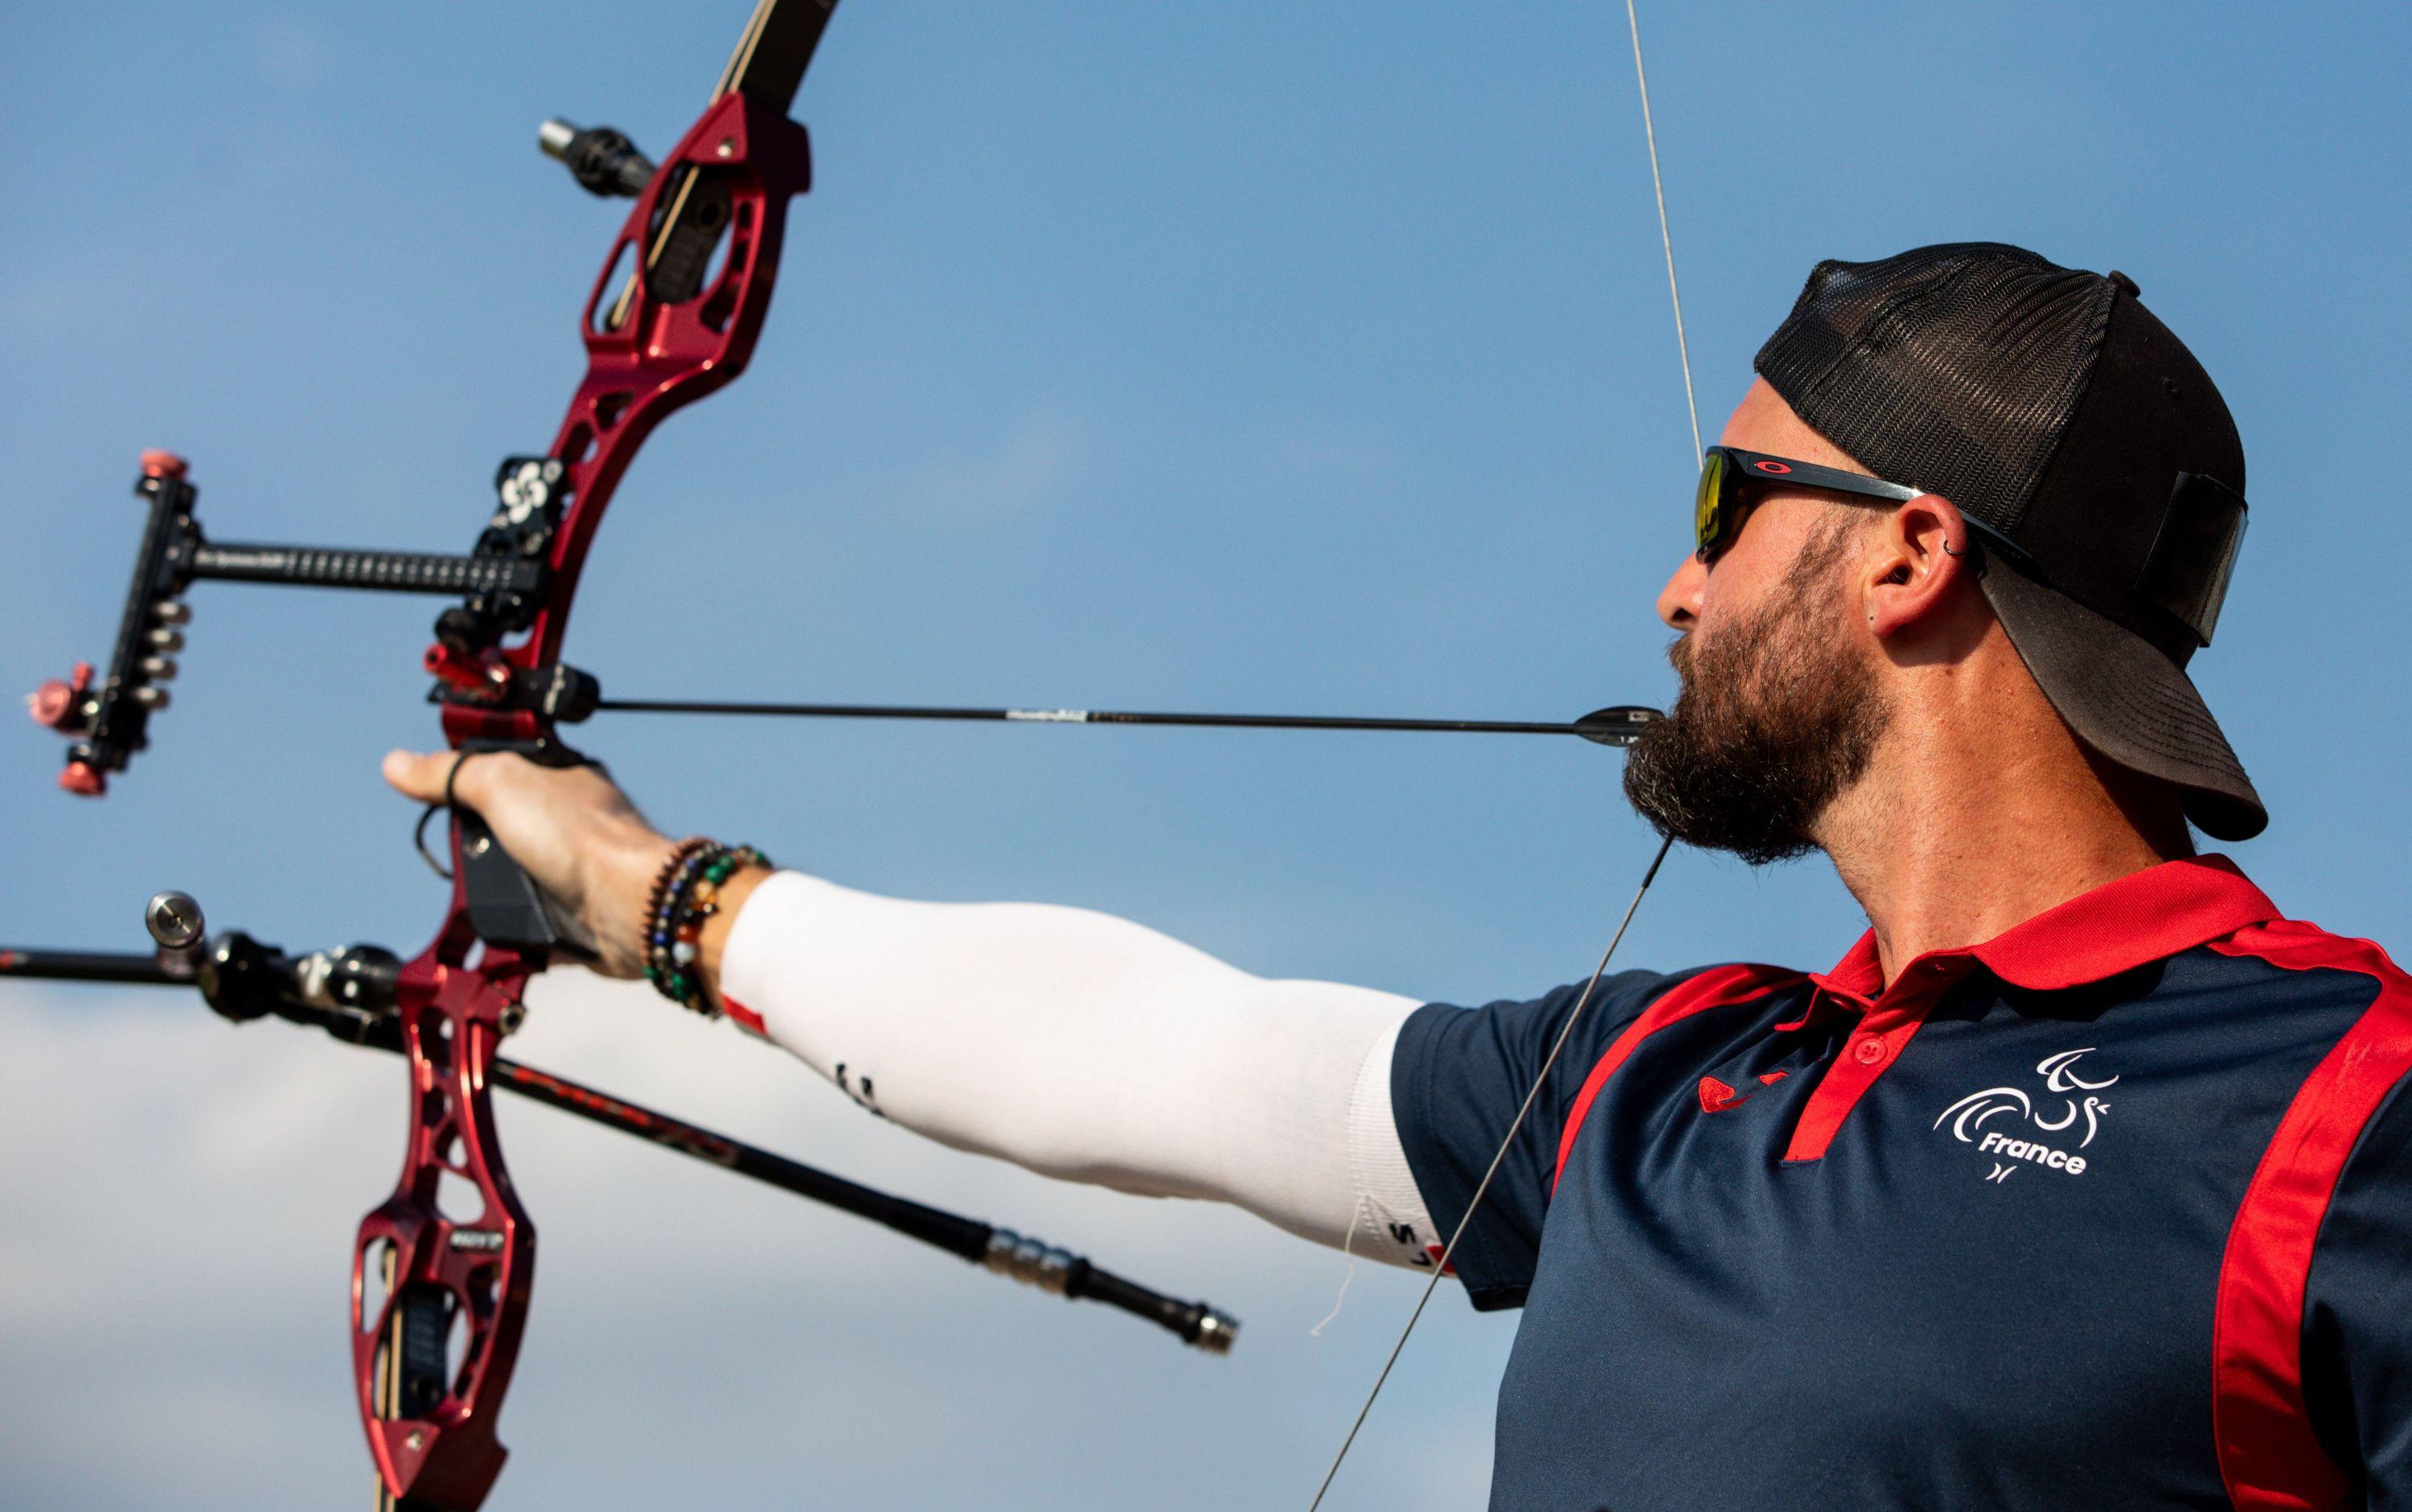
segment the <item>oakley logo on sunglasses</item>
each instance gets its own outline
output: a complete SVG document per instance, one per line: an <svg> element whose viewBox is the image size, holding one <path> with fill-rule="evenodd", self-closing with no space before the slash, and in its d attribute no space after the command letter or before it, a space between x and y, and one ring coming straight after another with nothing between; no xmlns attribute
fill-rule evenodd
<svg viewBox="0 0 2412 1512"><path fill-rule="evenodd" d="M1755 470L1767 474L1784 475L1791 473L1793 469L1790 465L1771 460L1759 460L1751 464Z"/></svg>

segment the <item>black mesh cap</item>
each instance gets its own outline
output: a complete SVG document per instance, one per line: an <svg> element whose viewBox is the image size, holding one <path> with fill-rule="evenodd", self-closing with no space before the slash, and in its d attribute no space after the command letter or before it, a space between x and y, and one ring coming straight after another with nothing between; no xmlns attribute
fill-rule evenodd
<svg viewBox="0 0 2412 1512"><path fill-rule="evenodd" d="M1934 492L2014 542L2028 560L1989 552L1983 580L1989 602L2045 694L2080 740L2111 762L2181 788L2189 820L2216 839L2245 840L2267 826L2266 809L2184 668L2211 635L2245 521L2243 455L2232 419L2213 381L2178 339L2140 303L2131 279L2062 268L2029 251L2000 243L1968 242L1923 247L1874 262L1817 264L1789 316L1759 351L1754 366L1802 420L1878 477Z"/></svg>

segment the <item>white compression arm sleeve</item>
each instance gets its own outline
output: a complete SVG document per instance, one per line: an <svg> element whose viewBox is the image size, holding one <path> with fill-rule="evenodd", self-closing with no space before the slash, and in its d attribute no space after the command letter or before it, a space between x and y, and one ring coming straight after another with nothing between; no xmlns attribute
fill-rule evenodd
<svg viewBox="0 0 2412 1512"><path fill-rule="evenodd" d="M946 1144L1009 1160L1044 1174L1143 1194L1231 1201L1302 1237L1398 1263L1416 1263L1434 1238L1392 1120L1389 1076L1397 1032L1417 1000L1343 984L1260 979L1150 929L1097 912L1032 903L940 904L878 897L793 873L779 873L757 888L735 921L723 962L723 990L733 1009L759 1017L765 1033L876 1113Z"/></svg>

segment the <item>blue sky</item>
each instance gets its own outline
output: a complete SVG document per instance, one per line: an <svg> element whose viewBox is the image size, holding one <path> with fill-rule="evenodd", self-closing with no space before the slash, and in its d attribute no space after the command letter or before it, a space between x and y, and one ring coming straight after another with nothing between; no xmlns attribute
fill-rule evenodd
<svg viewBox="0 0 2412 1512"><path fill-rule="evenodd" d="M1554 718L1671 693L1650 598L1684 548L1692 462L1621 7L894 5L846 0L801 98L820 179L793 217L779 296L751 373L652 440L599 537L567 653L615 693ZM693 118L745 6L623 2L469 7L96 5L12 15L0 51L0 124L18 164L0 277L8 552L0 558L0 684L25 687L106 650L139 518L125 492L142 447L184 451L220 538L462 550L501 455L543 448L579 372L575 316L618 219L532 149L545 115L615 124L659 151ZM2237 858L2288 911L2346 932L2403 940L2407 519L2390 451L2405 428L2407 16L2400 6L1644 7L1642 19L1705 426L1713 429L1813 261L1983 237L2131 275L2220 381L2246 439L2255 521L2218 643L2195 668L2274 815ZM540 1003L523 1053L834 1166L1050 1235L1249 1320L1234 1358L1204 1362L1115 1317L1042 1305L855 1226L516 1108L504 1131L548 1247L496 1508L629 1504L903 1505L1301 1505L1408 1299L1402 1277L1360 1273L1340 1319L1313 1340L1343 1267L1236 1215L1066 1191L878 1128L776 1053L566 980ZM583 735L669 829L724 833L847 883L919 897L1048 899L1119 911L1269 975L1331 976L1442 999L1529 995L1586 970L1649 853L1608 753L1571 741L596 721ZM364 1462L343 1394L342 1276L350 1226L389 1183L402 1106L390 1065L267 1025L236 1034L181 999L17 988L0 991L0 1124L24 1157L0 1175L0 1351L19 1368L0 1431L0 1503L50 1508L289 1505L356 1492ZM206 587L155 745L100 805L55 792L56 741L28 725L0 741L0 939L133 949L149 892L185 887L223 923L301 947L363 938L414 950L442 905L375 758L434 734L417 664L433 602ZM1447 1306L1419 1334L1340 1505L1466 1505L1485 1481L1491 1397L1513 1325ZM1822 863L1768 871L1679 852L1624 949L1630 964L1831 961L1860 925Z"/></svg>

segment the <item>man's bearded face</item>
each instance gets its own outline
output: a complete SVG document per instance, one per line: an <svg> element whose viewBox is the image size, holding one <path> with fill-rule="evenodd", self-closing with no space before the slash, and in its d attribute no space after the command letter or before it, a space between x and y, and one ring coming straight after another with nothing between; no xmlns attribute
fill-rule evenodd
<svg viewBox="0 0 2412 1512"><path fill-rule="evenodd" d="M1662 833L1694 846L1731 851L1754 865L1798 857L1816 844L1812 830L1831 802L1863 772L1891 714L1873 668L1844 639L1838 568L1855 534L1856 521L1843 517L1810 536L1769 600L1737 623L1721 624L1705 649L1688 633L1669 649L1683 685L1670 717L1646 727L1628 754L1624 785L1629 800Z"/></svg>

